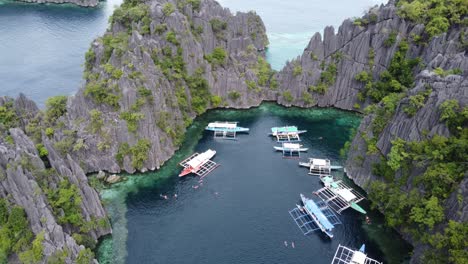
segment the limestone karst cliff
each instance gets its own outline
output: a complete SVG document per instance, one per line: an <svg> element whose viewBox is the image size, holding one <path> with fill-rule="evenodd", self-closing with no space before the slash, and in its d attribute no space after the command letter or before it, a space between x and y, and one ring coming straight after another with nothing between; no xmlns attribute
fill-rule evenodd
<svg viewBox="0 0 468 264"><path fill-rule="evenodd" d="M259 104L265 92L266 81L258 85L258 68L267 66L262 53L268 43L263 22L255 13L238 13L234 15L214 1L152 1L147 4L125 4L113 14L111 27L102 38L95 41L87 55L86 85L73 97L69 99L65 120L67 127L77 131L76 138L85 138L86 148L70 154L80 161L87 172L102 170L113 172L157 169L173 154L182 140L186 127L196 115L214 107L231 107L244 108ZM132 19L130 10L138 9L142 14ZM58 130L54 140L64 140ZM106 125L98 127L94 126L101 121ZM141 158L135 152L141 152Z"/></svg>
<svg viewBox="0 0 468 264"><path fill-rule="evenodd" d="M97 192L89 185L88 180L84 172L76 162L68 156L62 158L56 154L56 150L44 136L44 144L39 147L24 132L28 124L39 112L34 103L21 95L16 101L0 97L0 105L2 124L1 129L3 135L0 139L0 204L2 217L9 214L8 221L4 218L0 222L2 233L1 262L8 256L8 262L14 262L19 258L23 262L28 260L38 262L44 259L60 259L64 263L76 263L80 257L83 262L87 259L92 260L92 256L88 258L89 251L84 248L96 243L97 238L111 232L110 225ZM28 237L40 238L42 253L29 254L29 245ZM17 222L12 222L14 212L24 212L29 225L21 226ZM62 188L64 183L71 184L74 188ZM60 199L71 199L66 201Z"/></svg>
<svg viewBox="0 0 468 264"><path fill-rule="evenodd" d="M264 60L263 53L268 44L263 23L255 13L238 13L234 15L213 0L176 1L155 0L147 2L127 1L113 14L109 31L92 43L86 56L85 85L71 98L55 98L44 112L39 112L34 103L22 97L14 101L1 100L5 137L0 140L0 150L7 159L0 158L2 172L0 197L24 208L34 234L39 234L43 228L50 251L44 251L47 257L68 245L71 260L76 258L80 248L72 236L72 227L58 223L60 214L46 202L54 198L53 191L48 196L35 189L55 189L63 179L77 186L83 201L80 211L85 219L105 217L96 192L89 186L85 174L102 170L114 173L126 171L131 173L157 169L172 156L182 141L185 129L195 117L208 109L219 107L245 108L256 106L265 100L303 107L332 107L364 113L363 121L349 147L346 165L348 176L367 191L375 204L389 217L398 214L407 216L406 222L390 223L415 245L412 263L422 263L424 254L432 251L434 238L445 241L446 229L450 222L467 224L467 197L466 164L460 161L466 152L466 106L468 102L468 60L466 56L466 27L461 22L451 26L444 32L428 38L425 25L402 18L394 2L371 9L363 18L345 21L336 32L332 27L326 28L323 38L319 33L315 34L301 56L287 64L281 72L275 74ZM443 191L433 189L432 182L449 178L433 172L445 163L454 175L443 186ZM52 171L46 187L41 186L37 172L46 168ZM86 233L93 238L110 232L110 228L98 227ZM420 220L426 209L430 212L437 212L434 223ZM21 117L13 123L7 109L12 109ZM448 256L447 243L438 249L442 256ZM391 211L400 204L404 205L401 211ZM25 198L17 194L25 189ZM44 227L43 218L51 223ZM422 232L435 236L423 237ZM434 137L443 143L433 142ZM420 160L425 155L431 159ZM445 151L440 156L438 149Z"/></svg>

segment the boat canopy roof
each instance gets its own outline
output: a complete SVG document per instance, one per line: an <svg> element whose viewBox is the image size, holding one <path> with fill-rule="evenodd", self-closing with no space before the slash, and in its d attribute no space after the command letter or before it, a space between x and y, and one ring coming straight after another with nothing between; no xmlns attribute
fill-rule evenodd
<svg viewBox="0 0 468 264"><path fill-rule="evenodd" d="M205 162L210 159L215 155L216 151L209 149L208 150L198 155L191 160L186 163L193 168L195 168L199 166Z"/></svg>
<svg viewBox="0 0 468 264"><path fill-rule="evenodd" d="M298 132L298 128L295 126L286 126L284 127L275 127L271 128L271 131L274 133L285 133Z"/></svg>
<svg viewBox="0 0 468 264"><path fill-rule="evenodd" d="M322 181L328 183L334 183L334 180L332 176L326 176L322 178Z"/></svg>
<svg viewBox="0 0 468 264"><path fill-rule="evenodd" d="M348 202L349 202L355 199L356 197L350 190L346 189L342 189L335 191Z"/></svg>
<svg viewBox="0 0 468 264"><path fill-rule="evenodd" d="M290 149L298 149L302 146L300 144L294 143L283 143L283 148Z"/></svg>
<svg viewBox="0 0 468 264"><path fill-rule="evenodd" d="M334 225L330 223L330 222L313 200L308 199L305 203L305 206L307 210L315 215L319 221L324 227L325 229L330 230L334 227Z"/></svg>
<svg viewBox="0 0 468 264"><path fill-rule="evenodd" d="M356 264L365 264L365 262L367 257L364 253L359 251L355 251L351 260L351 263Z"/></svg>
<svg viewBox="0 0 468 264"><path fill-rule="evenodd" d="M327 165L327 160L323 159L319 159L313 158L310 160L312 160L312 164L314 165L323 166L329 165L328 163Z"/></svg>
<svg viewBox="0 0 468 264"><path fill-rule="evenodd" d="M219 128L235 128L237 127L237 123L235 122L213 122L208 124L208 127Z"/></svg>

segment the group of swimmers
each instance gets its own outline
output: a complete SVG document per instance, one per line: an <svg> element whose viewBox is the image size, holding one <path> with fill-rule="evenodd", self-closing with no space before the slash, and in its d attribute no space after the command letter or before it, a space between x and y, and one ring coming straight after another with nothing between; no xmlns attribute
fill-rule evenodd
<svg viewBox="0 0 468 264"><path fill-rule="evenodd" d="M284 242L285 247L288 247L288 243L289 242L285 241ZM295 245L293 241L291 243L291 247L294 248L295 248Z"/></svg>
<svg viewBox="0 0 468 264"><path fill-rule="evenodd" d="M169 198L169 196L167 195L160 194L160 197L166 200L170 199ZM177 197L177 194L174 194L174 198L177 199L178 195Z"/></svg>

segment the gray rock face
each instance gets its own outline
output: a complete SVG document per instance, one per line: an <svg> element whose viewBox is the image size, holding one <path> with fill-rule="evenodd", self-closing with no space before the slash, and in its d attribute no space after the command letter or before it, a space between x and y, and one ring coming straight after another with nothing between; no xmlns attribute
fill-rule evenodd
<svg viewBox="0 0 468 264"><path fill-rule="evenodd" d="M84 197L82 211L85 218L106 216L97 194L88 184L84 173L103 171L112 173L156 170L178 150L177 137L185 132L185 127L197 114L189 103L197 94L189 88L185 79L166 75L161 63L163 50L168 48L174 57L179 47L187 76L194 76L199 68L208 83L210 93L223 99L219 107L246 108L259 105L263 100L276 101L283 105L332 107L359 112L371 102L358 102L358 93L364 89L363 84L355 80L355 76L363 70L370 71L375 79L389 66L400 41L422 33L425 26L408 22L398 17L392 0L388 5L373 8L365 16L371 23L365 26L357 26L350 20L345 20L336 33L333 27L326 27L323 37L315 33L301 56L290 62L275 77L280 85L277 90L259 85L259 71L258 62L268 42L262 20L254 13L238 13L234 15L213 0L204 0L196 11L189 5L179 7L167 17L162 10L167 2L177 6L176 1L154 0L148 2L150 18L150 33L142 34L143 24L134 22L124 52L113 50L108 61L101 61L108 55L102 39L96 40L91 49L95 57L91 61L86 76L95 75L98 81L104 81L107 87L117 87L119 109L95 102L85 91L85 87L67 101L67 113L58 120L64 125L56 131L51 139L43 136L42 140L49 153L50 163L61 175L80 187L80 194ZM416 84L407 94L414 95L430 84L432 91L425 105L411 119L402 110L408 103L408 97L401 100L392 119L378 137L377 146L379 153L386 155L390 150L392 140L398 137L407 140L420 140L425 129L431 134L449 135L448 129L439 120L438 106L447 99L457 99L462 107L468 104L468 62L464 50L459 46L460 28L453 28L446 33L434 38L424 46L409 41L408 58L420 57L422 62L415 70ZM51 224L49 237L56 235L51 241L50 252L60 249L65 243L79 251L73 239L63 230L55 228L56 223L44 198L34 201L32 191L37 184L29 172L20 167L7 170L0 155L0 168L6 171L6 180L0 182L0 198L25 187L29 194L23 198L13 195L14 202L25 206L35 233L42 228L38 220L45 215ZM362 131L371 136L371 124L376 116L365 116L352 143L346 165L348 176L365 189L368 183L376 179L372 172L372 163L379 161L380 156L368 154L366 144L360 135ZM44 166L38 156L33 143L19 130L13 130L17 150L0 140L0 152L10 159L18 159L18 155L29 155L37 166ZM452 220L467 221L468 202L458 203L457 194L468 195L466 178L445 203L446 215ZM136 145L142 138L150 142L150 148L141 167L137 169L130 154L124 155L121 163L116 159L120 144ZM332 63L336 64L337 70L334 83L322 94L308 90L320 82L322 72ZM22 96L14 102L17 113L22 116L22 128L38 111L34 103ZM217 46L226 50L227 59L218 66L207 59ZM446 69L461 68L465 75L451 75L441 79L432 72L437 66ZM136 121L136 131L130 132L126 121L121 118L122 112L138 113L142 118ZM67 138L73 133L73 144L81 146L65 152L57 151L55 144ZM124 25L115 22L106 35L116 35L128 32ZM91 110L99 111L103 126L98 129L93 129ZM151 96L141 104L140 86L149 89ZM416 244L412 262L417 263L424 247ZM224 29L214 30L211 24L214 18L225 23ZM114 79L107 68L122 70L122 76ZM93 238L109 233L110 229L93 230ZM383 44L392 33L397 33L395 43L389 45ZM167 32L174 32L179 46L167 39ZM304 101L304 94L310 94L315 102ZM156 33L163 25L167 28L160 34ZM285 92L289 92L293 100L285 98ZM209 102L208 108L217 107ZM356 110L355 103L361 104ZM87 84L93 82L88 77ZM5 100L0 98L0 106Z"/></svg>
<svg viewBox="0 0 468 264"><path fill-rule="evenodd" d="M245 108L260 104L267 92L265 88L259 87L255 90L249 89L246 84L247 80L257 83L257 60L268 43L263 22L255 13L238 13L234 15L213 0L203 0L198 10L193 10L190 4L178 9L166 17L162 11L166 1L152 1L148 3L151 19L151 34L142 34L134 29L129 37L127 50L119 55L115 50L107 63L123 71L122 77L117 80L111 78L102 65L105 47L100 40L94 42L92 48L96 58L90 73L99 75L101 80L106 79L109 85L117 85L120 89L119 111L102 104L96 104L90 96L84 96L84 87L73 97L69 99L67 115L64 119L68 128L77 131L77 137L84 139L87 147L77 152L70 153L72 158L84 164L85 171L89 172L103 170L116 174L122 170L133 173L136 169L128 155L120 165L115 158L120 143L127 142L131 147L142 139L150 140L151 148L140 171L157 169L172 156L177 147L175 133L181 135L185 130L185 123L195 117L195 110L189 106L193 95L184 80L166 76L162 68L155 60L155 53L159 61L163 59L162 51L167 48L176 57L176 50L180 50L187 74L194 76L198 68L203 71L202 77L207 80L211 94L222 98L222 107ZM121 112L131 112L140 97L138 93L138 87L144 87L151 91L151 99L140 106L137 112L144 117L137 122L138 130L134 133L128 131L127 122L120 118ZM102 117L106 125L101 133L89 133L90 109L97 109L103 113ZM218 66L206 59L217 46L226 50L226 60ZM107 34L117 35L127 31L122 25L115 23ZM179 46L167 40L168 32L174 32ZM211 24L215 20L224 22L224 29L215 29ZM154 30L163 25L168 29L159 34ZM107 142L113 142L105 148L98 149L98 145ZM173 1L166 2L177 8L177 3ZM236 93L240 98L234 98L231 93ZM193 28L199 28L201 32L196 33ZM131 73L138 73L140 77L134 77ZM207 107L216 107L210 103ZM139 23L135 28L142 28ZM188 107L188 111L181 110ZM84 121L77 124L77 120Z"/></svg>
<svg viewBox="0 0 468 264"><path fill-rule="evenodd" d="M42 4L46 3L63 4L68 3L77 5L83 7L95 7L99 4L99 0L15 0L17 1L29 3L37 3Z"/></svg>
<svg viewBox="0 0 468 264"><path fill-rule="evenodd" d="M34 144L24 133L21 129L11 129L10 134L15 143L14 146L0 139L0 170L1 174L0 183L0 198L6 198L11 204L20 206L24 208L32 230L35 235L44 232L45 238L43 244L44 248L43 253L46 259L58 251L63 250L68 250L67 263L74 263L79 251L84 250L83 246L78 245L66 228L57 223L44 191L38 183L39 177L38 171L45 169L44 162L40 159ZM53 160L54 166L56 170L61 172L59 177L65 177L78 186L83 200L82 209L85 220L90 221L91 217L100 218L105 217L105 212L102 206L98 195L95 190L89 186L84 173L78 165L71 160L64 162ZM96 239L102 235L110 233L110 228L100 228L90 234ZM53 151L52 147L49 151Z"/></svg>

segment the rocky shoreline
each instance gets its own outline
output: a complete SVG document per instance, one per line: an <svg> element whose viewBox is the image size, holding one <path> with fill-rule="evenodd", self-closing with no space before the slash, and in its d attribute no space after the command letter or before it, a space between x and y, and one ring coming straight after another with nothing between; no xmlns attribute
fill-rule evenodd
<svg viewBox="0 0 468 264"><path fill-rule="evenodd" d="M367 191L370 182L380 179L373 171L373 165L390 152L392 139L401 138L408 141L418 141L427 135L451 135L437 110L445 100L456 99L462 108L468 105L468 61L462 44L466 27L455 27L423 44L411 39L424 33L424 25L413 23L399 17L394 2L373 8L361 19L368 23L345 20L336 33L334 27L327 27L323 37L318 33L314 35L301 56L290 62L279 73L274 73L265 61L263 52L269 43L261 17L252 12L233 14L213 0L195 1L174 1L154 0L144 4L128 2L116 10L109 29L102 38L95 41L86 55L85 75L86 83L74 96L65 99L62 112L52 122L39 111L33 102L22 96L13 101L7 98L0 99L0 107L12 102L11 108L20 117L19 128L11 127L6 133L14 141L0 140L0 151L3 157L11 157L0 161L1 169L6 172L6 178L0 181L0 197L24 207L35 235L45 228L49 247L44 253L46 257L62 249L65 243L71 250L70 262L76 258L80 248L66 228L57 224L44 197L25 199L20 193L37 187L33 169L24 171L24 164L18 163L16 169L6 165L27 154L39 168L52 167L57 171L55 184L64 176L78 186L83 200L81 211L85 219L106 217L98 196L89 185L85 173L104 171L111 173L157 170L177 151L187 127L195 116L213 108L246 108L257 106L263 101L273 101L286 106L313 107L332 107L364 113L365 106L373 105L371 98L362 96L367 84L355 77L364 71L375 80L385 71L389 69L403 42L409 44L404 57L421 59L413 70L415 84L395 105L395 113L389 117L380 134L373 135L373 124L378 117L375 113L366 113L356 136L350 145L346 168L349 177ZM457 205L457 194L465 198L468 191L466 178L443 205L448 219L463 222L468 220L468 206L466 200ZM412 96L425 91L429 84L431 89L424 104L410 117L404 110ZM412 263L419 263L426 246L415 241L413 237L400 230L415 247ZM44 163L35 147L40 142L48 152L48 164ZM88 233L95 239L112 231L108 228L98 228ZM460 69L462 73L443 76L434 72L438 69ZM363 135L372 136L375 140L376 151L369 152L369 143ZM34 122L39 136L29 129ZM45 216L49 224L45 227L40 221Z"/></svg>

